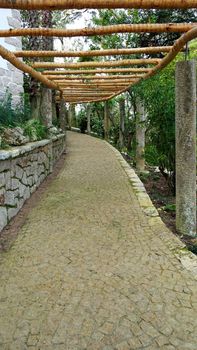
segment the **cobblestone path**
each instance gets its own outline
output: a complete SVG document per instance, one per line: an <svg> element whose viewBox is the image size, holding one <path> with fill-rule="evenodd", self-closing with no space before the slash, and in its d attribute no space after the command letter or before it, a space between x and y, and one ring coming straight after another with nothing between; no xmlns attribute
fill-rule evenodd
<svg viewBox="0 0 197 350"><path fill-rule="evenodd" d="M173 245L176 239L171 235L171 250L162 232L156 232L148 223L147 216L142 212L128 179L110 147L103 142L85 135L69 133L69 150L64 167L58 176L49 187L29 216L12 248L1 256L0 313L0 349L18 350L29 349L65 350L69 349L110 350L144 349L149 350L197 350L197 283L193 275L183 267L175 255Z"/></svg>

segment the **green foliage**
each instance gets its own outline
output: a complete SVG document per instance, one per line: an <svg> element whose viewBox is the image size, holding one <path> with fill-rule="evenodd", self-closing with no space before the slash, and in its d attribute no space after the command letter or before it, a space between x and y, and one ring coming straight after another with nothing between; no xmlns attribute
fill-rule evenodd
<svg viewBox="0 0 197 350"><path fill-rule="evenodd" d="M3 127L14 127L18 125L22 124L29 119L30 113L30 107L28 95L25 94L21 95L21 102L18 106L14 107L12 105L12 96L8 89L2 101L0 101L0 126Z"/></svg>
<svg viewBox="0 0 197 350"><path fill-rule="evenodd" d="M31 141L39 140L47 137L47 133L46 127L38 120L34 119L30 119L30 110L29 95L25 94L21 95L21 102L18 106L14 107L12 105L12 95L8 90L4 98L0 103L0 132L7 128L13 128L19 126L24 130L25 135L29 136L30 140ZM6 148L6 144L2 140L1 148Z"/></svg>
<svg viewBox="0 0 197 350"><path fill-rule="evenodd" d="M169 204L165 205L162 209L165 211L170 212L175 212L176 210L176 205L174 204Z"/></svg>
<svg viewBox="0 0 197 350"><path fill-rule="evenodd" d="M81 133L85 133L85 132L87 128L87 120L86 113L85 109L81 109L77 116L77 125L80 129Z"/></svg>
<svg viewBox="0 0 197 350"><path fill-rule="evenodd" d="M142 182L146 183L146 182L150 177L150 173L146 172L141 172L139 175L140 178Z"/></svg>
<svg viewBox="0 0 197 350"><path fill-rule="evenodd" d="M24 134L28 136L29 136L31 142L32 141L39 140L43 139L47 137L47 128L42 124L40 120L36 119L31 119L24 125L23 130L24 128Z"/></svg>
<svg viewBox="0 0 197 350"><path fill-rule="evenodd" d="M169 186L174 193L175 189L175 67L176 61L174 61L166 68L158 74L147 80L143 81L132 88L132 93L134 97L138 96L144 103L147 114L146 148L145 153L146 162L154 166L158 166L162 174L167 180ZM181 53L176 60L184 59Z"/></svg>

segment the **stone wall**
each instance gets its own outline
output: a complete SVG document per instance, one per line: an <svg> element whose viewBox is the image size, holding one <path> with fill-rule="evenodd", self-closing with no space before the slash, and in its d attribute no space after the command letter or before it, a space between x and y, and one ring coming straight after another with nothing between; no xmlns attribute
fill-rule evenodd
<svg viewBox="0 0 197 350"><path fill-rule="evenodd" d="M54 165L65 149L65 134L57 135L51 140L44 140L27 144L19 147L14 147L8 151L0 151L0 231L7 225L12 217L15 216L22 207L24 203L38 187L48 174L50 174L53 170Z"/></svg>
<svg viewBox="0 0 197 350"><path fill-rule="evenodd" d="M12 94L13 100L13 106L17 105L21 99L21 93L23 93L23 73L17 69L12 65L8 62L0 58L0 100L2 100L7 90ZM8 10L0 9L1 29L5 29L20 28L21 26L20 12L16 10ZM22 45L21 38L19 37L13 38L15 37L8 37L6 38L0 38L0 44L6 48L11 51L22 50Z"/></svg>

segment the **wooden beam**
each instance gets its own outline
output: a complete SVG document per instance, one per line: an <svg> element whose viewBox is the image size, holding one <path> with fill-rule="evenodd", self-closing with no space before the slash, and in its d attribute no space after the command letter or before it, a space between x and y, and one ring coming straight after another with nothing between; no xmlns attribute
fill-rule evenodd
<svg viewBox="0 0 197 350"><path fill-rule="evenodd" d="M14 54L2 46L0 44L0 56L9 62L18 69L25 73L27 73L37 80L42 83L46 86L51 89L59 89L58 85L53 82L50 80L49 80L43 75L39 72L35 71L33 68L26 64L16 57L15 56Z"/></svg>
<svg viewBox="0 0 197 350"><path fill-rule="evenodd" d="M188 42L196 38L197 38L197 27L196 27L184 34L177 40L173 46L172 50L167 54L165 58L162 59L161 63L149 71L143 78L144 79L146 79L154 75L158 72L164 68L170 63L173 61L173 60L177 55L183 48L187 43ZM113 98L121 93L125 92L128 88L128 87L123 89L117 93L111 95L110 98ZM141 79L137 80L132 84L134 84L139 83L137 82Z"/></svg>
<svg viewBox="0 0 197 350"><path fill-rule="evenodd" d="M84 77L76 76L72 76L56 75L58 76L52 75L45 75L48 79L52 80L57 83L62 80L67 81L79 81L83 82L92 79L90 80L95 80L99 79L104 80L119 79L126 78L130 79L134 79L142 77L144 73L143 74L131 75L110 75L112 76L106 75L107 76L99 75L101 76L96 75L82 76Z"/></svg>
<svg viewBox="0 0 197 350"><path fill-rule="evenodd" d="M150 71L152 69L150 68L114 68L110 69L110 68L108 69L103 69L79 70L81 69L75 70L47 70L42 72L43 75L49 75L47 74L54 75L59 75L67 74L65 75L74 74L96 74L105 73L109 74L116 73L146 73Z"/></svg>
<svg viewBox="0 0 197 350"><path fill-rule="evenodd" d="M0 30L0 37L34 36L55 37L72 37L93 36L98 35L100 36L105 35L125 33L161 33L165 32L169 33L174 32L184 33L192 29L196 24L194 23L183 23L153 24L147 23L149 24L125 24L104 26L100 26L91 28L73 29L67 29L45 28L30 28L4 29Z"/></svg>
<svg viewBox="0 0 197 350"><path fill-rule="evenodd" d="M65 0L0 0L0 8L20 9L33 10L52 10L75 9L113 9L117 8L136 9L182 9L197 8L197 1L195 0L147 0L84 0L77 0L73 1Z"/></svg>
<svg viewBox="0 0 197 350"><path fill-rule="evenodd" d="M54 80L52 81L59 84L70 83L74 83L78 82L85 83L90 84L88 83L105 82L109 83L108 82L112 84L112 83L121 82L128 82L133 81L137 79L138 79L138 77L136 78L122 78L116 79L118 78L110 79L97 79L97 78L85 80L80 79L76 80L77 79L73 80L75 81L67 79L58 80Z"/></svg>
<svg viewBox="0 0 197 350"><path fill-rule="evenodd" d="M171 50L172 46L161 46L157 47L151 47L124 49L118 49L100 50L78 51L17 51L12 53L14 53L16 57L27 57L31 58L38 57L86 57L107 56L123 55L140 54L142 53L147 54L151 54L164 52L168 52Z"/></svg>
<svg viewBox="0 0 197 350"><path fill-rule="evenodd" d="M83 83L78 83L72 84L70 83L66 84L62 84L60 85L61 89L68 87L84 87L82 86L90 87L94 87L92 86L98 87L102 87L100 86L107 87L112 87L116 86L115 87L127 86L131 83L115 83L117 84L110 83L112 84L108 83L100 83L96 82L98 83L91 83L87 84Z"/></svg>
<svg viewBox="0 0 197 350"><path fill-rule="evenodd" d="M140 65L157 64L162 61L160 60L162 59L152 59L133 59L123 60L113 61L97 62L93 62L87 61L89 62L72 63L68 62L64 63L44 62L36 62L31 65L34 68L80 68L87 67L85 68L92 67L116 67L121 66L136 65Z"/></svg>

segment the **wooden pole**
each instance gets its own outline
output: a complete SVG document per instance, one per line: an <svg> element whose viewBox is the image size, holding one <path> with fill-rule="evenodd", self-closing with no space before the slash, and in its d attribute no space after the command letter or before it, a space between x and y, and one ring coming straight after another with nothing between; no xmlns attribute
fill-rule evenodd
<svg viewBox="0 0 197 350"><path fill-rule="evenodd" d="M73 1L63 0L0 0L0 8L20 9L33 10L52 10L75 9L113 9L117 8L136 9L182 9L197 8L197 1L195 0L150 0L101 0L77 0Z"/></svg>
<svg viewBox="0 0 197 350"><path fill-rule="evenodd" d="M85 68L94 67L114 67L123 66L136 65L140 65L159 64L161 61L161 59L153 59L149 58L151 59L135 59L121 60L115 61L97 62L93 62L87 61L89 62L71 63L70 62L64 63L44 62L36 62L32 64L33 69L34 68L82 68L87 67Z"/></svg>
<svg viewBox="0 0 197 350"><path fill-rule="evenodd" d="M27 73L42 83L49 88L54 89L59 89L58 85L53 82L49 80L43 75L32 68L20 60L21 59L16 58L14 54L0 45L0 54L2 57L3 58L9 62L18 69L25 73Z"/></svg>
<svg viewBox="0 0 197 350"><path fill-rule="evenodd" d="M54 82L58 82L62 80L65 81L71 81L69 82L76 81L85 82L89 80L98 80L96 79L102 80L121 79L133 79L140 78L144 75L143 74L129 75L119 75L115 74L117 75L99 75L89 75L81 77L82 76L72 76L60 75L54 76L56 75L44 75L48 78L47 79L53 80Z"/></svg>
<svg viewBox="0 0 197 350"><path fill-rule="evenodd" d="M150 68L107 68L105 69L92 69L80 70L82 69L74 70L47 70L42 72L43 75L49 75L47 74L54 75L60 75L81 74L96 74L105 73L109 74L116 73L146 73L150 71L152 69Z"/></svg>
<svg viewBox="0 0 197 350"><path fill-rule="evenodd" d="M105 35L125 33L162 33L166 32L168 33L174 32L183 33L188 31L192 29L196 24L180 23L156 24L152 24L146 23L148 24L126 24L103 26L95 27L91 28L73 29L67 29L45 28L30 28L8 29L10 30L4 29L0 30L0 37L32 36L55 37L72 37L93 36L98 35L100 36Z"/></svg>
<svg viewBox="0 0 197 350"><path fill-rule="evenodd" d="M24 51L15 51L14 53L16 57L27 57L31 58L38 57L85 57L110 56L121 55L142 54L140 53L151 54L164 52L168 52L171 50L172 46L160 46L158 47L151 47L124 49L118 49L100 50L78 51Z"/></svg>

